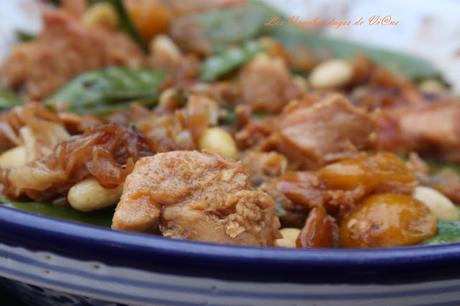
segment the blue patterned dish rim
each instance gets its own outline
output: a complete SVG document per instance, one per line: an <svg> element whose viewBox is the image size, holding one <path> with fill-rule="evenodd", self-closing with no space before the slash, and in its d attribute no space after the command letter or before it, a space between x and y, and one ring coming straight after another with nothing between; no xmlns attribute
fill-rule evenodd
<svg viewBox="0 0 460 306"><path fill-rule="evenodd" d="M195 276L238 281L288 282L305 283L334 283L387 284L410 283L446 279L460 279L460 243L443 245L372 249L290 249L251 247L226 245L171 239L138 233L123 232L46 217L6 207L0 207L0 242L12 246L18 246L31 250L50 252L75 259L97 261L110 265L169 274Z"/></svg>

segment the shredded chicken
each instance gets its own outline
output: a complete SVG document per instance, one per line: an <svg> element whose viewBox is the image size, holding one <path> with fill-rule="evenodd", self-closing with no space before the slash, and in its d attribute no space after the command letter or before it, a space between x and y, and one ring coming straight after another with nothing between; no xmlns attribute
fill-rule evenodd
<svg viewBox="0 0 460 306"><path fill-rule="evenodd" d="M190 151L175 151L144 158L138 161L133 172L127 178L123 194L115 213L112 226L113 229L147 232L161 232L163 236L179 239L185 239L234 244L267 246L273 245L274 239L278 238L278 220L275 215L274 203L271 197L263 192L252 189L249 184L248 178L240 164L226 160L217 155Z"/></svg>

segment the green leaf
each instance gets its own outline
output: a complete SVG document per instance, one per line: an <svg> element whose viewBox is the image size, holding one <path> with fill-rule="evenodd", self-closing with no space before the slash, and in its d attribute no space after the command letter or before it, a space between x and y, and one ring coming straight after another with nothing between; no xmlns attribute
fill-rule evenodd
<svg viewBox="0 0 460 306"><path fill-rule="evenodd" d="M437 226L437 232L436 236L429 240L424 243L428 245L439 244L444 244L449 243L460 242L460 221L438 221Z"/></svg>
<svg viewBox="0 0 460 306"><path fill-rule="evenodd" d="M0 110L3 110L11 108L15 106L21 105L23 103L20 98L10 91L6 90L0 90Z"/></svg>
<svg viewBox="0 0 460 306"><path fill-rule="evenodd" d="M146 43L141 36L136 27L129 16L125 6L123 0L88 0L88 4L89 6L93 5L97 3L107 3L111 4L117 13L120 28L130 36L139 46L145 53L148 53L148 47Z"/></svg>
<svg viewBox="0 0 460 306"><path fill-rule="evenodd" d="M165 81L165 74L162 70L119 67L110 67L100 70L93 71L80 75L65 85L61 88L47 100L47 105L55 108L59 105L64 104L68 110L76 113L83 114L87 113L94 114L102 114L107 113L128 107L131 101L136 101L143 105L149 106L156 103L159 93L160 85Z"/></svg>
<svg viewBox="0 0 460 306"><path fill-rule="evenodd" d="M43 216L66 220L81 223L109 227L111 226L112 218L114 211L113 207L97 211L85 213L81 212L69 207L60 207L48 203L28 202L14 202L0 198L0 205L7 207L25 211Z"/></svg>
<svg viewBox="0 0 460 306"><path fill-rule="evenodd" d="M201 79L204 81L213 81L230 72L236 69L254 57L258 53L264 49L261 44L257 42L253 41L247 41L242 47L238 48L235 47L227 49L227 50L219 54L210 57L205 60L202 66Z"/></svg>

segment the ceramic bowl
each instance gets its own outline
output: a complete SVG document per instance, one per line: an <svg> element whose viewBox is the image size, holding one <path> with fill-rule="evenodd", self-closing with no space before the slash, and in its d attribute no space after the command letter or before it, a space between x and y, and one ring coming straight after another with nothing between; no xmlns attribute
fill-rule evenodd
<svg viewBox="0 0 460 306"><path fill-rule="evenodd" d="M0 206L0 275L4 284L30 305L173 305L181 306L196 305L291 305L402 305L407 306L424 305L460 305L460 244L365 250L331 250L311 249L297 250L232 246L173 240L154 236L116 231L43 217Z"/></svg>
<svg viewBox="0 0 460 306"><path fill-rule="evenodd" d="M427 306L460 305L460 244L368 250L295 250L217 245L185 241L176 241L154 236L120 232L42 217L0 206L0 283L13 291L29 305L178 305L262 305L266 306L299 305L382 305ZM343 18L386 12L401 18L402 26L393 31L380 29L377 35L369 35L368 29L351 28L335 34L355 39L372 37L379 43L394 44L400 48L403 41L417 50L424 50L435 59L450 59L456 48L445 48L446 44L429 41L428 35L422 35L422 41L411 39L419 33L417 24L423 25L420 16L431 16L433 26L439 18L442 31L434 31L434 37L439 38L439 33L446 34L458 24L458 1L419 1L421 5L400 1L309 1L299 0L283 1L270 1L293 14L307 17L327 11L337 17L341 11L351 15ZM13 29L17 27L34 30L39 27L39 9L35 0L13 0L2 3L0 23L0 56L7 54L9 46L13 43ZM451 60L444 65L457 73L456 67ZM348 2L353 3L352 9L341 9ZM21 9L27 1L29 5L27 11ZM426 45L437 45L435 49L425 48ZM443 42L459 43L451 39ZM308 5L308 10L303 10L303 5Z"/></svg>

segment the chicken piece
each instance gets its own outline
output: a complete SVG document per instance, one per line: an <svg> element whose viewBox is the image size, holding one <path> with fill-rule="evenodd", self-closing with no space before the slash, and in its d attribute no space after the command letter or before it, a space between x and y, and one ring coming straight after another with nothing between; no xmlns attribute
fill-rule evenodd
<svg viewBox="0 0 460 306"><path fill-rule="evenodd" d="M455 171L451 169L446 168L436 172L429 178L430 180L427 185L433 187L441 192L456 204L460 206L460 178L459 174Z"/></svg>
<svg viewBox="0 0 460 306"><path fill-rule="evenodd" d="M208 120L209 124L214 126L218 124L219 116L219 107L218 103L214 100L204 95L195 94L191 94L188 99L188 102L186 106L189 116L205 113L208 115Z"/></svg>
<svg viewBox="0 0 460 306"><path fill-rule="evenodd" d="M44 29L36 41L21 45L14 49L2 68L0 76L0 83L4 86L11 88L24 90L30 99L41 99L46 97L75 76L83 72L111 65L132 66L136 67L141 65L145 60L141 50L124 33L110 32L99 29L87 29L70 16L56 11L45 12L43 19Z"/></svg>
<svg viewBox="0 0 460 306"><path fill-rule="evenodd" d="M205 31L198 21L194 16L183 16L174 20L171 25L169 34L182 50L193 53L202 57L207 56L211 54L212 47L211 42L207 37Z"/></svg>
<svg viewBox="0 0 460 306"><path fill-rule="evenodd" d="M280 58L275 58L264 55L259 55L243 67L239 75L240 83L242 87L242 93L244 102L251 105L254 111L262 111L276 113L280 112L288 102L301 96L301 92L293 80L284 61Z"/></svg>
<svg viewBox="0 0 460 306"><path fill-rule="evenodd" d="M272 245L279 236L279 222L276 216L273 199L266 193L251 188L241 165L224 159L218 155L193 151L172 151L141 159L136 163L134 171L126 178L123 194L115 212L112 225L112 229L145 232L160 232L164 236L172 238L234 244L263 246Z"/></svg>
<svg viewBox="0 0 460 306"><path fill-rule="evenodd" d="M277 117L268 117L261 120L252 120L246 125L235 133L235 139L239 148L242 149L249 149L255 147L261 148L271 137L275 135L275 131L276 121Z"/></svg>
<svg viewBox="0 0 460 306"><path fill-rule="evenodd" d="M88 6L88 1L82 0L62 0L61 3L61 9L68 14L76 17L79 18L83 15Z"/></svg>
<svg viewBox="0 0 460 306"><path fill-rule="evenodd" d="M410 109L402 112L399 118L399 125L403 139L408 143L409 149L413 149L423 156L427 156L434 157L447 162L460 162L460 104L457 102L440 102L414 109Z"/></svg>
<svg viewBox="0 0 460 306"><path fill-rule="evenodd" d="M138 119L135 126L146 136L153 145L156 152L164 152L178 150L195 150L198 146L198 139L208 126L210 118L207 109L195 109L193 113L189 110L178 110L173 113L157 114L151 114L147 117L143 119Z"/></svg>
<svg viewBox="0 0 460 306"><path fill-rule="evenodd" d="M301 168L316 169L328 163L341 159L354 157L361 150L371 149L374 145L376 136L374 131L375 127L373 119L366 113L352 106L342 95L332 95L312 105L291 107L281 116L279 126L279 141L278 150L286 155L292 162L300 164Z"/></svg>
<svg viewBox="0 0 460 306"><path fill-rule="evenodd" d="M248 174L251 182L253 185L258 186L267 181L270 177L274 177L282 175L286 171L287 165L287 159L283 155L276 152L263 152L250 150L242 156L242 163Z"/></svg>

